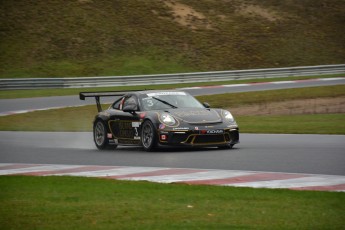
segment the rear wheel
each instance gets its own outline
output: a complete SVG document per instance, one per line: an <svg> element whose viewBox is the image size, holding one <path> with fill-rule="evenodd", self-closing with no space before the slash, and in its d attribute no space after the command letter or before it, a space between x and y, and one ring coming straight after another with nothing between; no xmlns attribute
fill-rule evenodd
<svg viewBox="0 0 345 230"><path fill-rule="evenodd" d="M145 151L151 151L156 147L157 143L157 135L155 131L154 127L151 121L145 121L143 124L141 134L141 139L142 145Z"/></svg>
<svg viewBox="0 0 345 230"><path fill-rule="evenodd" d="M107 131L105 123L101 120L97 120L94 125L93 130L94 141L97 148L101 150L108 149L111 147L113 146L111 145L110 147L109 141L107 137ZM113 147L116 148L116 145Z"/></svg>

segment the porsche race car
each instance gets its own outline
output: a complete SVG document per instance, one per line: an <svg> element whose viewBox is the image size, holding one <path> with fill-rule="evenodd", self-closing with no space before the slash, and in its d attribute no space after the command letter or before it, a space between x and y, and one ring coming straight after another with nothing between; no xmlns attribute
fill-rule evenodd
<svg viewBox="0 0 345 230"><path fill-rule="evenodd" d="M85 100L86 97L95 97L98 111L93 123L93 135L95 144L98 149L102 149L115 148L119 145L141 145L145 151L151 151L160 146L178 146L207 147L232 148L235 144L239 143L239 128L233 116L229 111L221 109L213 109L206 103L201 103L187 92L174 90L159 91L157 90L149 90L145 91L119 92L81 92L79 95L81 100ZM100 102L100 98L109 96L118 97L107 110L103 110Z"/></svg>

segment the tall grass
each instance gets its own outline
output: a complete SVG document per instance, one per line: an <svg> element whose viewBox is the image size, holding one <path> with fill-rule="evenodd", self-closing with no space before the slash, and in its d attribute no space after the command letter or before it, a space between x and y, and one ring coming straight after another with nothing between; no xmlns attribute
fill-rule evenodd
<svg viewBox="0 0 345 230"><path fill-rule="evenodd" d="M345 2L332 0L278 1L264 1L256 0L250 1L238 0L234 1L202 0L179 1L196 12L205 16L204 20L191 19L185 27L175 21L177 17L163 1L150 0L144 1L140 0L122 1L106 0L92 1L37 0L33 1L0 1L0 78L17 77L61 77L84 76L123 75L154 73L167 73L259 68L343 63L345 55L345 40L344 29Z"/></svg>

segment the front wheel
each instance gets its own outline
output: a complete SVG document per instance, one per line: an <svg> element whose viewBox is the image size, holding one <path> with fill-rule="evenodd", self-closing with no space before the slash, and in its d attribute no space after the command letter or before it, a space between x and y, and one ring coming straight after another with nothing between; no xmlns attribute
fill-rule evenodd
<svg viewBox="0 0 345 230"><path fill-rule="evenodd" d="M97 120L94 125L93 130L94 141L97 148L101 150L108 149L110 146L109 141L107 137L107 131L105 123L101 120Z"/></svg>
<svg viewBox="0 0 345 230"><path fill-rule="evenodd" d="M157 143L157 135L155 131L154 127L151 121L145 121L142 126L141 141L143 147L145 151L151 151L156 147Z"/></svg>

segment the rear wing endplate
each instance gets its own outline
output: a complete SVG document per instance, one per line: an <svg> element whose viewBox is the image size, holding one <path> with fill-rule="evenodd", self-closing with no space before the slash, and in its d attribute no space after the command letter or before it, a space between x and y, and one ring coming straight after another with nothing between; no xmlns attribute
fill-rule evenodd
<svg viewBox="0 0 345 230"><path fill-rule="evenodd" d="M106 92L80 92L79 95L80 100L85 100L85 98L89 97L93 97L95 98L98 111L99 112L103 111L102 110L101 104L100 102L100 98L103 97L111 97L118 96L120 97L125 95L127 93L125 92L113 91L110 91Z"/></svg>

